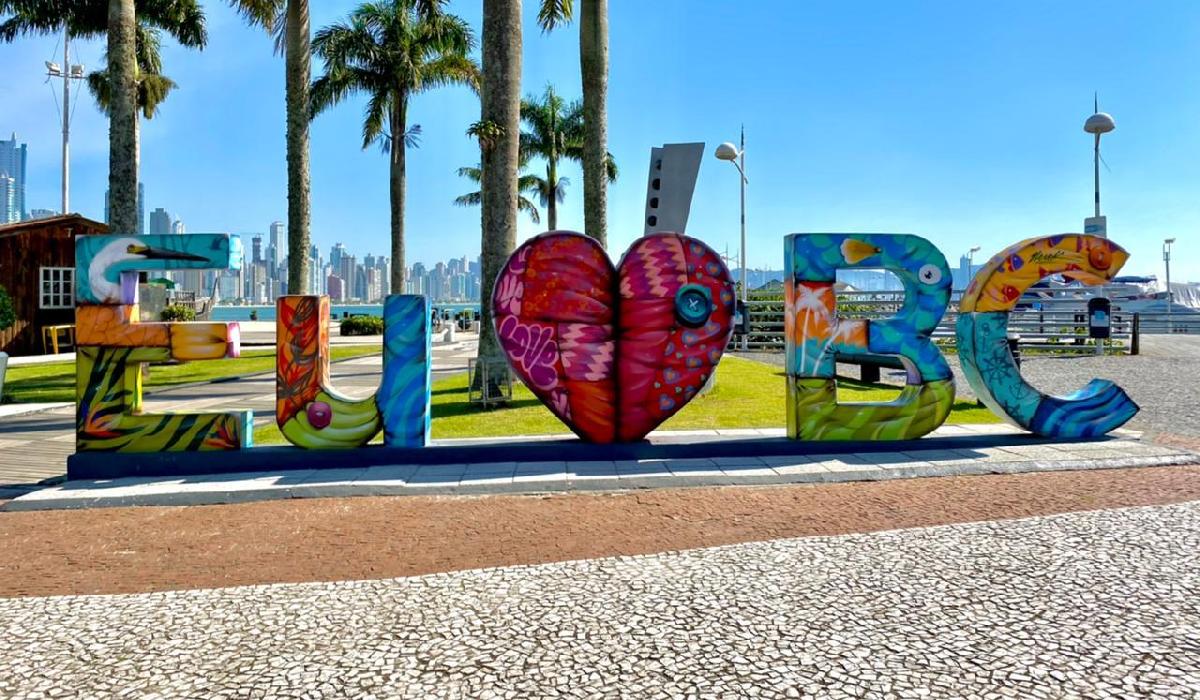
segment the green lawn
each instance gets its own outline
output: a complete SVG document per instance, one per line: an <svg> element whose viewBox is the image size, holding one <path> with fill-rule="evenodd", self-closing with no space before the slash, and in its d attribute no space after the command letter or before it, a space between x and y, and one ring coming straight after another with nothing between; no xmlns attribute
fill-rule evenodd
<svg viewBox="0 0 1200 700"><path fill-rule="evenodd" d="M153 365L144 386L148 391L169 386L221 379L273 371L275 366L275 352L272 348L245 350L240 358L210 361ZM3 403L70 402L75 400L75 365L73 361L17 366L8 369L4 385ZM337 360L381 353L379 345L332 346L330 359Z"/></svg>
<svg viewBox="0 0 1200 700"><path fill-rule="evenodd" d="M730 428L782 428L785 424L785 377L780 368L736 357L726 356L718 366L716 387L707 395L696 398L661 427L675 430ZM432 388L433 438L455 438L568 433L567 428L520 383L514 384L514 400L507 407L487 410L475 407L467 402L467 376L461 375L434 383ZM839 400L846 402L887 401L896 398L899 390L843 380L839 385ZM957 401L947 423L995 423L1001 421L990 410L966 401ZM281 444L285 442L273 422L255 429L254 444Z"/></svg>

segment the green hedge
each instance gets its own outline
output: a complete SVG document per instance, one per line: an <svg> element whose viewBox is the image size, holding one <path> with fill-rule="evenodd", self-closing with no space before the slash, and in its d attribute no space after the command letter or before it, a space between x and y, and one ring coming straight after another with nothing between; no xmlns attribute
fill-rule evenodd
<svg viewBox="0 0 1200 700"><path fill-rule="evenodd" d="M160 319L165 322L190 322L196 320L196 313L192 308L179 304L166 306L160 313Z"/></svg>
<svg viewBox="0 0 1200 700"><path fill-rule="evenodd" d="M353 336L380 335L383 333L384 325L382 317L363 315L358 315L346 318L341 321L340 332L341 336Z"/></svg>
<svg viewBox="0 0 1200 700"><path fill-rule="evenodd" d="M13 325L16 320L15 313L11 297L4 287L0 284L0 330L6 329Z"/></svg>

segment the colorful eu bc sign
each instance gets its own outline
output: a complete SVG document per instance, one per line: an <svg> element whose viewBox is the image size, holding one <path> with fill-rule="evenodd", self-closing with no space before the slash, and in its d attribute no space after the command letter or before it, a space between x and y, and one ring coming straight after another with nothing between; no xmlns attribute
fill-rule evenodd
<svg viewBox="0 0 1200 700"><path fill-rule="evenodd" d="M584 440L601 443L639 441L690 402L713 374L731 337L735 300L732 278L717 253L700 241L680 234L658 233L637 239L615 267L597 242L578 233L558 231L531 238L513 253L498 277L490 303L500 344L512 369L549 410ZM927 240L907 234L793 234L786 238L785 316L788 436L798 440L909 440L927 434L946 420L954 401L954 375L931 336L951 301L951 275L944 256ZM240 241L223 233L178 236L85 236L77 238L77 451L170 452L243 449L252 446L251 411L154 414L143 411L141 376L144 363L220 359L240 354L238 323L141 323L137 301L137 272L241 268ZM331 385L328 368L329 299L322 296L284 296L277 300L276 422L289 443L308 449L363 448L382 431L386 447L424 447L430 439L430 321L428 301L422 296L390 295L384 305L384 368L379 390L369 399L348 399ZM1057 273L1091 286L1110 281L1129 257L1125 250L1105 239L1083 233L1025 240L994 257L971 282L958 307L957 346L964 375L976 395L996 413L1026 430L1049 437L1076 438L1098 436L1125 424L1139 409L1112 381L1095 380L1071 395L1056 398L1039 392L1022 379L1006 340L1008 317L1021 295L1040 279ZM871 320L842 318L833 289L838 269L886 269L903 281L905 299L893 317ZM907 380L896 401L847 405L837 402L835 370L837 358L874 361L891 358L905 368Z"/></svg>

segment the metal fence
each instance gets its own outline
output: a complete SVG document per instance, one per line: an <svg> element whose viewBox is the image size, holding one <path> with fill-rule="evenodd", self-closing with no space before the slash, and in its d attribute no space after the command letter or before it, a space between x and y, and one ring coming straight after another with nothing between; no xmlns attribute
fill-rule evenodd
<svg viewBox="0 0 1200 700"><path fill-rule="evenodd" d="M1163 312L1137 313L1140 334L1200 335L1200 313L1177 313L1167 314Z"/></svg>
<svg viewBox="0 0 1200 700"><path fill-rule="evenodd" d="M1067 292L1047 291L1025 297L1010 315L1009 332L1018 336L1020 348L1043 354L1096 354L1097 348L1089 333L1085 299L1073 290ZM1104 352L1136 353L1138 333L1200 333L1200 315L1173 314L1169 323L1165 314L1142 314L1124 310L1114 302L1109 339L1103 342ZM756 351L782 351L784 347L784 304L781 292L773 295L758 295L747 302L751 328L744 346ZM903 304L904 292L859 292L837 293L837 312L841 318L881 319L896 315ZM954 344L958 299L962 292L954 292L949 308L933 334L935 342L950 349ZM731 348L744 347L741 335L731 340Z"/></svg>

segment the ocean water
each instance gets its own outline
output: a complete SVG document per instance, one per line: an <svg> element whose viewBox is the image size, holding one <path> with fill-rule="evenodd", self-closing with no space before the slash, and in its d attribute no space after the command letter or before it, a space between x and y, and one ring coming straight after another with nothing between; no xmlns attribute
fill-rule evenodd
<svg viewBox="0 0 1200 700"><path fill-rule="evenodd" d="M274 305L255 305L219 306L213 308L211 320L216 321L251 321L251 311L257 312L257 321L270 321L276 318ZM347 315L361 314L382 316L383 310L382 304L361 304L347 305L333 304L331 308L331 319L339 319ZM468 310L479 313L479 303L433 303L432 308L453 315L461 311Z"/></svg>

